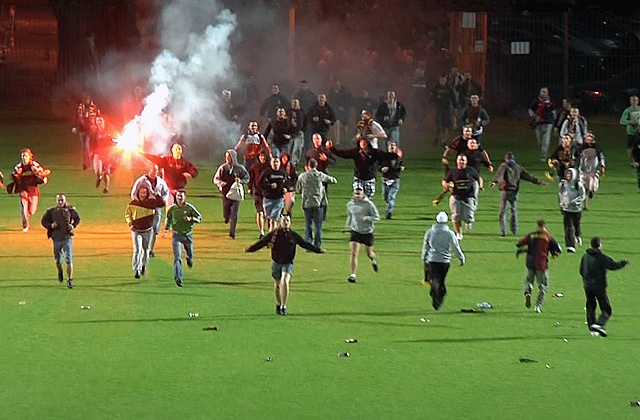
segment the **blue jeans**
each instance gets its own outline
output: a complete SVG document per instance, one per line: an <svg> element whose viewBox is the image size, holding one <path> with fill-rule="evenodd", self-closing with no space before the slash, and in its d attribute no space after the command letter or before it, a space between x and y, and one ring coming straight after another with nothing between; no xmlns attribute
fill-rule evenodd
<svg viewBox="0 0 640 420"><path fill-rule="evenodd" d="M400 179L399 178L395 179L383 179L383 196L386 203L386 213L393 213L394 207L395 207L396 199L400 186Z"/></svg>
<svg viewBox="0 0 640 420"><path fill-rule="evenodd" d="M280 145L272 144L272 152L275 158L275 156L281 157L283 154L287 154L291 157L290 151L291 149L291 141L286 144L282 145Z"/></svg>
<svg viewBox="0 0 640 420"><path fill-rule="evenodd" d="M298 131L292 138L290 141L291 149L291 161L293 165L297 167L300 162L302 161L304 153L304 135L303 131Z"/></svg>
<svg viewBox="0 0 640 420"><path fill-rule="evenodd" d="M305 240L311 244L313 240L313 244L318 247L321 247L322 237L322 226L323 222L324 206L317 207L305 208L303 209L305 216ZM315 234L312 234L312 224L315 229Z"/></svg>
<svg viewBox="0 0 640 420"><path fill-rule="evenodd" d="M396 127L391 127L386 130L388 136L388 140L395 141L398 146L400 146L400 126L394 126Z"/></svg>
<svg viewBox="0 0 640 420"><path fill-rule="evenodd" d="M174 231L172 232L172 247L174 258L174 278L181 280L183 279L182 260L182 246L185 249L187 260L193 260L193 233L184 234Z"/></svg>
<svg viewBox="0 0 640 420"><path fill-rule="evenodd" d="M222 197L223 205L223 215L225 222L229 221L230 225L229 232L229 236L235 238L238 216L240 201L232 200L226 197Z"/></svg>
<svg viewBox="0 0 640 420"><path fill-rule="evenodd" d="M553 124L547 123L543 123L536 126L535 130L537 141L541 148L541 159L547 159L550 143L551 136L553 129Z"/></svg>
<svg viewBox="0 0 640 420"><path fill-rule="evenodd" d="M506 235L506 222L507 204L510 208L511 213L510 224L510 230L514 235L518 233L519 224L518 221L517 205L518 203L518 195L519 195L517 191L501 191L501 199L499 216L500 220L500 225L501 235L504 236Z"/></svg>
<svg viewBox="0 0 640 420"><path fill-rule="evenodd" d="M67 264L71 264L73 260L73 255L72 238L70 237L66 239L61 241L53 241L54 257L56 264L62 264L63 258Z"/></svg>

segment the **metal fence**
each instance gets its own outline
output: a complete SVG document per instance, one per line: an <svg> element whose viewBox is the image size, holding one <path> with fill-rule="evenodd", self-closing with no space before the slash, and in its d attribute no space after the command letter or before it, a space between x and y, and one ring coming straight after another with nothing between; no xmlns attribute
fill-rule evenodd
<svg viewBox="0 0 640 420"><path fill-rule="evenodd" d="M494 113L509 113L513 110L527 105L535 97L542 86L548 86L553 97L557 100L565 97L572 98L579 103L581 98L575 98L575 87L603 80L609 80L637 63L640 58L640 22L610 15L602 12L569 12L519 15L490 14L488 21L486 88L485 102L491 106ZM640 79L632 81L640 87Z"/></svg>

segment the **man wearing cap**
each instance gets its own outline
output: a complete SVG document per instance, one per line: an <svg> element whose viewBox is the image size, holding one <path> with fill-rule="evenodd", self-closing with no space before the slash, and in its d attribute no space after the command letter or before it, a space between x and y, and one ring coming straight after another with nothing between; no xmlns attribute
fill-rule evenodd
<svg viewBox="0 0 640 420"><path fill-rule="evenodd" d="M462 267L465 262L465 257L461 249L455 233L447 226L448 218L446 212L440 212L436 217L436 224L426 231L424 238L421 256L424 266L425 277L423 284L430 284L430 295L432 298L432 305L435 310L439 310L443 303L446 292L445 280L450 266L452 248Z"/></svg>

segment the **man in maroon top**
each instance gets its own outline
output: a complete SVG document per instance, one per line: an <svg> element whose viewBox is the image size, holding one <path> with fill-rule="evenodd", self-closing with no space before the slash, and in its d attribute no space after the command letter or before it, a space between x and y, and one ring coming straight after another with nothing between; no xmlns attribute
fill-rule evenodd
<svg viewBox="0 0 640 420"><path fill-rule="evenodd" d="M548 263L548 255L550 254L554 257L558 256L562 252L561 248L556 239L551 236L547 230L546 222L543 220L538 220L537 225L537 230L520 239L516 245L519 248L515 255L526 252L527 256L526 261L527 275L524 288L525 304L527 308L531 308L531 294L533 287L534 279L537 279L539 291L534 311L540 313L548 285L549 280Z"/></svg>
<svg viewBox="0 0 640 420"><path fill-rule="evenodd" d="M153 163L157 164L162 173L171 193L166 207L169 208L174 204L175 195L177 191L186 189L187 179L198 177L198 170L194 165L182 156L183 148L180 143L173 143L171 147L171 156L161 156L143 153L143 156Z"/></svg>

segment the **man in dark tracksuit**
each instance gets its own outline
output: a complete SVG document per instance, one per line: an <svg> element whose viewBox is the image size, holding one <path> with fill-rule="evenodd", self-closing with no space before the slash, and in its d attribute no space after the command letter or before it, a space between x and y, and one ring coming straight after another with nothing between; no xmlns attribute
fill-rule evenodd
<svg viewBox="0 0 640 420"><path fill-rule="evenodd" d="M591 239L591 248L587 250L581 261L579 272L583 279L584 287L586 298L586 307L587 323L592 335L606 337L607 333L604 327L606 323L612 314L612 310L606 290L607 286L606 274L607 270L618 270L631 263L629 258L616 262L610 257L602 253L602 243L600 237L595 237ZM599 304L601 311L600 317L596 320L596 305Z"/></svg>

